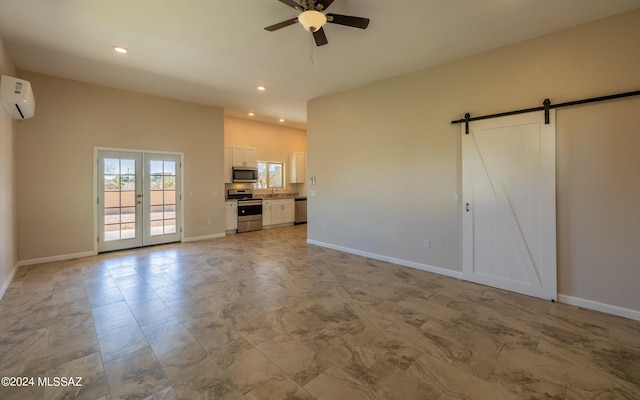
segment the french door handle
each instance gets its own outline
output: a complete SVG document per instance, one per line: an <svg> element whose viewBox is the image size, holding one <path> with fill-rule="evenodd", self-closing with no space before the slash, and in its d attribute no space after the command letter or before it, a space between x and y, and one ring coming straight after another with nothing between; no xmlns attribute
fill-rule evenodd
<svg viewBox="0 0 640 400"><path fill-rule="evenodd" d="M469 206L471 204L467 203L466 204L466 211L469 212L470 211Z"/></svg>
<svg viewBox="0 0 640 400"><path fill-rule="evenodd" d="M137 194L136 196L137 198L141 198L142 196L142 194Z"/></svg>

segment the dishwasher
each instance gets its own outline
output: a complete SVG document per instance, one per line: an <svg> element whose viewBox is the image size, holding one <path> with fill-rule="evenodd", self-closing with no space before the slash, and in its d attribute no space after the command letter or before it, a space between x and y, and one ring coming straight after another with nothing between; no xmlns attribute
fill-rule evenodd
<svg viewBox="0 0 640 400"><path fill-rule="evenodd" d="M307 222L307 197L299 197L295 199L295 217L294 224L302 224Z"/></svg>

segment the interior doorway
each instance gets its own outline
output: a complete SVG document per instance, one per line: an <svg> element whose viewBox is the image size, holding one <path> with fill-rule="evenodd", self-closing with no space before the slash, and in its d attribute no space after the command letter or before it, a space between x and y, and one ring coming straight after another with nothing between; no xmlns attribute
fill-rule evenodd
<svg viewBox="0 0 640 400"><path fill-rule="evenodd" d="M182 156L178 154L139 152L124 150L97 150L97 200L98 252L118 250L181 241L182 232L181 217L182 213L181 174Z"/></svg>

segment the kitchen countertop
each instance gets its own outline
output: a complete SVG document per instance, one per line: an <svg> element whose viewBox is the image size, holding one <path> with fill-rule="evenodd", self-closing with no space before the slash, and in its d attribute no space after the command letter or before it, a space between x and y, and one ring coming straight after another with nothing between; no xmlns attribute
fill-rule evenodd
<svg viewBox="0 0 640 400"><path fill-rule="evenodd" d="M268 200L289 199L307 199L307 196L301 196L297 193L276 193L272 194L257 194L253 196L253 200ZM238 199L233 199L225 198L225 201L234 201Z"/></svg>
<svg viewBox="0 0 640 400"><path fill-rule="evenodd" d="M276 199L274 200L281 199L294 199L299 197L297 193L275 193L273 194L258 194L254 195L254 199L271 200Z"/></svg>

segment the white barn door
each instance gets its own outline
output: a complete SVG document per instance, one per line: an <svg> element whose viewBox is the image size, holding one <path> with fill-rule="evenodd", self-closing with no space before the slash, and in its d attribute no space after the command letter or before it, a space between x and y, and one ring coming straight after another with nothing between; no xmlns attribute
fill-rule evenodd
<svg viewBox="0 0 640 400"><path fill-rule="evenodd" d="M550 124L545 125L543 112L530 113L471 122L468 135L462 125L463 221L463 278L470 281L549 300L557 300L556 232L555 193L555 115L552 109L550 115Z"/></svg>

